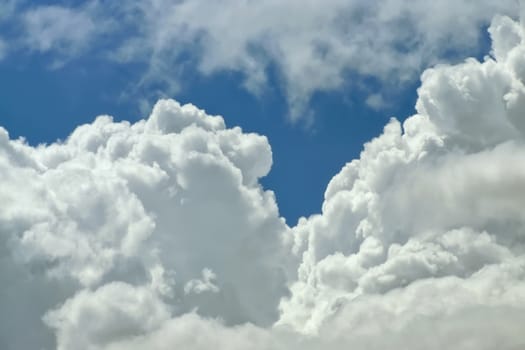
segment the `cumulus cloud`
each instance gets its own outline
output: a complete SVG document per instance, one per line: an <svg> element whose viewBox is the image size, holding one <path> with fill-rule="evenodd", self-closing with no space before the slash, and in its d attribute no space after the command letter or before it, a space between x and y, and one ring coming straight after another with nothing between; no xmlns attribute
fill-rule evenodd
<svg viewBox="0 0 525 350"><path fill-rule="evenodd" d="M489 57L483 62L470 59L456 66L438 66L423 73L416 109L418 113L401 124L394 119L386 126L383 134L367 144L359 159L351 162L331 181L326 191L322 214L303 219L295 229L295 251L303 257L296 282L291 285L292 295L281 303L282 316L280 322L308 332L316 331L330 314L357 307L371 296L383 302L394 292L399 300L387 307L400 317L445 317L459 308L472 307L475 313L494 303L517 309L523 297L524 237L521 232L524 222L519 209L524 203L525 168L520 165L524 156L522 119L525 99L523 77L519 62L523 56L523 27L506 17L495 17L490 30L494 43L493 58ZM418 293L418 305L406 305L402 299L413 293ZM420 288L435 296L426 301ZM500 33L513 33L515 37L509 37Z"/></svg>
<svg viewBox="0 0 525 350"><path fill-rule="evenodd" d="M257 180L271 169L271 149L265 137L243 133L240 128L226 129L222 118L210 116L190 105L181 106L173 100L159 101L148 120L131 125L126 122L116 123L106 116L99 117L91 124L80 126L64 142L31 147L20 141L10 141L4 129L0 135L2 184L1 203L10 203L0 213L3 249L6 253L5 274L14 279L13 293L24 285L42 284L43 288L36 314L22 315L16 328L23 329L23 323L44 318L47 325L56 328L59 349L88 348L90 344L148 330L143 324L143 311L152 317L151 328L159 319L193 310L202 315L222 318L228 325L248 321L263 325L272 324L278 317L277 304L286 291L285 281L286 267L283 240L289 229L279 216L273 193L262 189ZM25 303L25 293L19 297L1 298L2 308ZM58 297L45 291L55 284L63 285L64 293ZM9 348L15 346L19 334L14 333L12 340L7 333L1 336ZM82 323L105 317L114 317L90 326L89 332ZM106 326L116 322L115 336ZM60 301L65 302L58 310L52 311ZM36 293L37 286L27 293ZM84 332L81 338L74 334Z"/></svg>
<svg viewBox="0 0 525 350"><path fill-rule="evenodd" d="M226 127L222 118L171 100L159 100L148 119L132 124L101 116L92 123L78 127L64 142L32 147L19 140L10 140L5 130L0 131L0 202L9 204L0 208L0 271L2 278L0 309L7 310L0 319L0 346L11 350L24 348L112 350L129 349L322 349L436 349L451 348L465 350L520 349L525 346L522 327L525 317L525 219L521 209L525 204L525 129L522 122L525 111L524 64L525 32L521 24L502 16L494 18L490 30L494 48L482 63L472 58L456 65L439 65L423 73L415 114L401 123L393 118L378 137L366 144L359 158L347 164L328 184L321 213L301 220L292 229L280 218L273 193L262 188L258 180L270 171L273 157L266 137Z"/></svg>

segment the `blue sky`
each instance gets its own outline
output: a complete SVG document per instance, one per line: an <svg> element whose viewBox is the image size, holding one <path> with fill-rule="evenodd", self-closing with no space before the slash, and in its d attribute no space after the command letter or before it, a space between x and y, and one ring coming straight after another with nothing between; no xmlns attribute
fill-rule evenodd
<svg viewBox="0 0 525 350"><path fill-rule="evenodd" d="M300 216L306 216L319 211L326 185L333 175L347 162L358 156L364 142L379 134L390 117L394 116L402 120L414 112L418 74L425 66L409 67L410 77L396 82L395 69L384 77L358 73L361 67L345 66L339 71L342 82L334 88L312 87L296 118L290 121L290 108L287 91L286 73L270 62L266 68L267 78L261 92L256 93L245 88L247 73L230 69L218 70L204 74L199 71L197 62L203 59L195 55L193 48L186 48L181 43L176 58L166 55L168 69L164 74L172 74L178 85L175 91L160 80L136 86L144 76L146 62L121 62L106 59L104 55L133 29L127 27L108 33L94 39L90 47L73 53L64 53L63 47L75 47L75 43L60 44L59 38L55 40L56 48L39 49L23 43L24 31L15 18L3 22L3 37L12 37L12 50L0 63L1 84L0 124L8 130L13 138L23 136L32 144L53 142L57 139L64 139L76 126L93 120L97 115L108 114L119 120L123 119L134 121L147 116L147 107L139 108L145 103L152 105L159 96L174 98L183 103L192 103L212 114L222 114L229 126L240 125L244 130L265 135L269 138L274 154L274 166L262 184L276 193L281 213L293 225ZM465 47L445 46L434 59L452 63L467 54L477 56L487 52L488 41L485 27L475 28L476 42ZM42 3L12 2L20 12L41 10ZM372 94L378 94L384 103L372 109L365 101ZM53 6L64 5L83 12L86 8L76 2L48 2Z"/></svg>
<svg viewBox="0 0 525 350"><path fill-rule="evenodd" d="M55 350L229 349L234 350L405 349L515 350L523 348L525 282L525 32L525 0L489 0L137 0L118 2L107 0L0 0L0 311L0 348Z"/></svg>
<svg viewBox="0 0 525 350"><path fill-rule="evenodd" d="M189 81L180 93L170 96L182 103L192 103L212 114L221 114L229 126L239 125L246 131L259 133L268 137L273 150L274 164L270 173L261 183L276 193L281 212L293 225L299 216L306 216L319 211L325 188L331 178L347 162L357 157L362 149L363 143L378 135L390 116L404 117L412 113L415 99L414 88L404 87L392 107L377 111L372 110L363 103L366 95L359 91L319 93L309 105L316 117L312 125L293 124L286 119L286 103L277 86L262 97L255 97L240 87L239 78L229 74L218 74L207 79L197 78ZM23 135L31 144L48 143L67 137L76 126L92 121L97 115L110 114L117 120L124 119L134 121L148 116L142 114L134 100L119 99L120 92L127 88L129 76L135 72L129 67L108 66L87 60L55 70L46 69L46 58L37 56L20 60L14 57L0 63L0 71L5 80L0 91L4 97L0 106L2 124L14 139Z"/></svg>

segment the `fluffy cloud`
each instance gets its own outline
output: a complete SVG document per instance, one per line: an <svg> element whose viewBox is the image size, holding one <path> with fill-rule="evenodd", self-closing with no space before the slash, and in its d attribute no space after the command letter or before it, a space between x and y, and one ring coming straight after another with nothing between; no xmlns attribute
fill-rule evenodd
<svg viewBox="0 0 525 350"><path fill-rule="evenodd" d="M242 133L240 128L226 129L222 118L209 116L191 105L181 106L172 100L158 101L149 119L132 125L126 122L115 123L107 116L98 117L92 124L80 126L62 143L31 147L20 141L10 141L6 132L2 129L0 166L3 182L0 192L1 203L9 203L0 213L5 275L12 276L14 285L5 291L10 297L1 299L2 308L26 303L25 299L43 287L36 314L21 315L16 328L23 329L23 323L38 320L61 301L69 300L56 311L50 312L45 318L47 324L57 329L59 349L88 348L90 344L114 338L106 327L118 322L115 337L147 330L141 323L145 313L152 317L151 328L160 318L193 310L203 315L221 317L228 325L249 321L263 325L272 324L278 317L277 304L286 291L284 242L288 229L278 214L273 193L262 189L257 180L271 169L271 149L265 137ZM47 292L55 283L65 290L59 297ZM13 293L27 285L33 287L19 298ZM16 341L6 335L7 348L15 347ZM87 330L82 322L92 323L94 319L101 319ZM81 338L73 334L80 331L86 332Z"/></svg>
<svg viewBox="0 0 525 350"><path fill-rule="evenodd" d="M137 336L146 333L155 329L170 317L169 310L149 288L136 288L121 282L111 282L94 291L82 291L62 305L60 309L47 314L44 321L52 327L57 328L58 349L88 349L101 344L106 344L119 339Z"/></svg>
<svg viewBox="0 0 525 350"><path fill-rule="evenodd" d="M454 66L439 66L424 72L416 108L418 113L401 124L394 119L386 126L383 134L367 144L359 159L351 162L332 180L327 189L322 214L303 219L295 229L295 253L302 256L297 281L291 285L292 296L281 303L281 324L289 324L308 333L317 331L330 315L363 307L369 298L376 299L392 321L410 316L413 323L417 317L443 319L463 308L478 312L481 318L488 305L504 305L511 308L519 308L524 296L525 238L522 233L525 222L520 210L524 206L525 169L521 164L525 157L523 119L525 97L522 72L519 63L523 56L523 30L521 25L505 17L496 17L490 29L494 42L493 57L481 62L471 59ZM383 304L393 294L397 295L388 306ZM351 320L355 315L344 321L353 329ZM416 293L419 299L409 302Z"/></svg>
<svg viewBox="0 0 525 350"><path fill-rule="evenodd" d="M5 311L0 319L0 344L7 349L40 348L107 350L134 349L321 349L385 349L522 349L525 343L521 328L525 319L525 219L521 209L525 204L525 128L522 120L525 111L524 28L507 17L495 17L490 28L493 43L492 56L481 62L471 59L454 66L441 65L424 72L415 114L401 123L391 119L381 135L366 144L360 158L349 163L328 184L321 214L301 219L297 227L289 228L279 216L273 193L262 188L258 180L269 172L273 160L267 138L225 126L222 117L211 116L191 105L182 106L171 100L159 100L148 119L131 124L102 116L90 124L78 127L64 142L33 147L0 132L0 202L9 204L0 208L0 274L5 282L0 289L0 308Z"/></svg>

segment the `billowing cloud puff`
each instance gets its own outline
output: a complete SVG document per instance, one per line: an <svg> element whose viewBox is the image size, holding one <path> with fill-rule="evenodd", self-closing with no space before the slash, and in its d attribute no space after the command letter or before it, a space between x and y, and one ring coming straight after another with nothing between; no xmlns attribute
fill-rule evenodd
<svg viewBox="0 0 525 350"><path fill-rule="evenodd" d="M209 116L191 105L182 106L171 100L158 101L149 119L131 125L126 122L116 123L106 116L99 117L91 124L80 126L63 142L33 148L20 141L9 141L6 131L1 132L0 170L2 174L1 203L7 203L0 212L4 274L15 281L6 291L8 298L1 298L2 309L21 307L42 284L48 289L42 290L39 303L50 310L68 299L62 307L45 315L46 324L56 328L61 348L87 348L87 344L102 342L98 337L110 339L151 329L159 319L193 310L200 314L221 318L230 325L248 321L269 325L278 318L277 303L286 292L284 240L289 229L279 216L273 193L262 189L257 180L271 169L271 150L265 137L243 133L240 128L226 129L222 118ZM45 311L40 306L35 314L21 315L16 328L23 329L23 323L41 319ZM32 289L19 296L13 293L27 286ZM123 323L116 327L114 336L105 326ZM54 295L55 284L60 285L61 295ZM7 346L14 346L9 339L6 328ZM144 324L146 313L152 320ZM82 338L70 333L82 332Z"/></svg>
<svg viewBox="0 0 525 350"><path fill-rule="evenodd" d="M0 345L6 349L39 348L111 350L132 349L348 349L463 349L522 349L525 345L522 327L525 317L525 218L521 209L525 206L525 130L524 126L525 96L523 61L525 31L521 25L506 17L495 17L490 28L494 49L482 63L472 59L453 66L441 65L424 72L415 114L401 123L392 118L381 135L366 144L360 158L349 163L328 184L321 214L301 219L297 226L290 229L279 215L272 191L265 191L257 181L269 172L273 158L266 138L225 127L222 117L211 116L191 105L181 106L173 100L159 101L148 119L131 124L104 116L78 128L63 142L33 147L0 132L0 202L0 240L1 310Z"/></svg>
<svg viewBox="0 0 525 350"><path fill-rule="evenodd" d="M302 257L296 281L291 286L292 296L282 300L280 324L288 324L307 333L316 332L331 315L344 314L346 318L336 317L350 328L367 327L366 322L375 322L379 326L383 317L388 317L394 328L401 322L415 323L420 317L426 322L432 319L437 327L454 313L473 312L480 317L500 306L519 311L525 299L525 238L523 231L525 219L520 210L525 204L524 130L522 126L525 110L525 89L521 66L517 63L523 57L524 37L522 26L505 17L496 17L490 29L494 42L493 58L487 57L483 63L470 59L456 66L438 66L423 73L416 113L401 125L396 119L387 124L382 135L366 144L360 158L349 163L330 183L325 194L322 214L303 219L294 230L295 252Z"/></svg>

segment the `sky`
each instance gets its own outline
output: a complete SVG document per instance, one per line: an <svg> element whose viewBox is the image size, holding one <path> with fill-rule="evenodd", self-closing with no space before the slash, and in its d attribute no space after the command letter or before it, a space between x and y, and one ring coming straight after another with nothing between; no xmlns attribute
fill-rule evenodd
<svg viewBox="0 0 525 350"><path fill-rule="evenodd" d="M525 343L520 326L525 320L525 222L522 211L525 188L525 70L525 30L518 16L524 8L519 1L458 1L258 0L137 0L128 2L0 0L0 204L0 275L5 282L0 288L0 343L2 349L247 349L344 349L351 345L357 349L520 349Z"/></svg>
<svg viewBox="0 0 525 350"><path fill-rule="evenodd" d="M274 162L272 170L262 181L264 186L275 191L281 202L280 213L294 225L298 218L318 212L323 198L324 188L332 176L348 161L358 156L364 142L377 135L391 115L407 115L412 112L415 99L414 92L409 90L408 85L396 97L403 103L377 111L369 108L364 102L366 95L362 92L340 92L320 93L310 107L317 115L326 114L328 118L316 120L307 126L289 122L286 117L287 110L285 98L276 91L268 91L264 97L253 96L241 87L240 78L226 73L205 79L197 77L182 90L172 96L182 103L192 103L212 114L223 115L229 126L240 126L246 131L259 133L268 137L273 148ZM46 59L38 57L35 63L27 62L21 63L13 56L11 63L8 58L0 64L5 81L14 82L2 86L2 93L6 98L2 106L2 124L13 138L24 137L30 144L49 143L66 138L76 126L93 121L97 115L110 114L117 120L135 121L147 117L147 112L142 112L134 99L119 99L120 93L130 85L130 69L119 69L117 65L106 67L97 62L77 65L72 64L53 71L48 68ZM23 99L31 98L32 104L23 104ZM41 117L44 110L47 117Z"/></svg>
<svg viewBox="0 0 525 350"><path fill-rule="evenodd" d="M239 126L249 132L256 132L269 137L274 156L273 169L261 183L277 194L281 215L294 225L300 216L308 216L320 210L325 187L329 180L347 162L358 157L364 143L380 133L384 124L393 116L403 119L414 112L418 75L428 63L443 60L449 62L459 61L468 55L481 57L486 53L488 38L486 30L490 13L480 20L481 26L468 28L474 43L437 47L435 56L412 58L417 62L404 67L388 67L386 73L370 71L360 63L342 62L337 70L342 78L335 88L328 87L334 78L328 76L312 86L302 99L309 99L300 107L291 107L287 89L295 89L309 70L327 66L322 62L311 62L312 67L299 68L298 77L289 82L279 60L259 63L269 80L255 91L244 86L252 75L241 67L220 66L209 73L201 74L199 66L204 59L183 44L162 48L167 61L161 63L147 62L154 58L133 56L125 61L109 58L130 40L133 23L120 27L115 23L107 24L108 30L99 34L94 17L106 12L116 14L126 11L102 2L98 5L69 2L50 2L46 5L22 1L5 1L3 27L6 54L0 65L3 83L0 87L4 98L0 108L2 124L13 138L24 137L30 144L49 143L66 138L76 126L93 121L97 115L108 114L119 120L137 121L148 116L148 108L160 97L171 97L183 103L193 103L211 114L224 116L229 126ZM298 31L304 26L309 37L297 44L311 50L306 40L314 39L317 34L309 32L317 19L314 14L308 12L296 26ZM64 9L75 12L81 18L77 35L67 36L65 26L77 24L66 22ZM235 9L233 2L225 14L257 16L257 11L268 12L275 10ZM440 44L424 41L412 44L425 55L426 47ZM371 22L375 30L390 18L362 20L358 22ZM216 38L221 51L229 48L227 38ZM358 45L358 41L369 40L369 33L363 32L349 46ZM270 30L269 23L262 23L256 33ZM178 21L165 35L176 36ZM114 22L118 17L107 16L100 23ZM389 45L397 45L398 38L385 38ZM359 2L349 2L350 11L360 7ZM84 46L84 41L103 42L98 45ZM225 29L225 36L233 35L233 27ZM398 76L396 69L402 69L408 78ZM161 34L145 33L141 40ZM291 39L282 33L283 46ZM388 56L398 55L381 46ZM220 24L209 23L210 31ZM193 30L197 31L204 24L198 23ZM334 9L345 4L334 2ZM162 2L154 2L154 6L161 8ZM147 69L167 71L149 73ZM8 37L18 38L9 44ZM421 27L423 37L429 34ZM284 54L294 56L292 49ZM292 109L298 109L297 115L292 115ZM240 51L237 60L244 59ZM290 7L298 6L291 1ZM326 11L329 16L337 15Z"/></svg>

